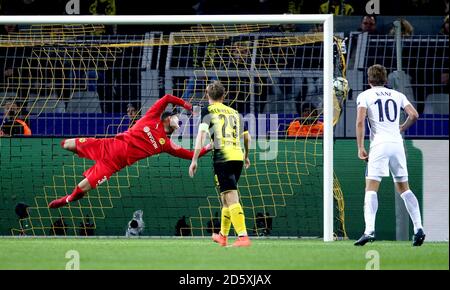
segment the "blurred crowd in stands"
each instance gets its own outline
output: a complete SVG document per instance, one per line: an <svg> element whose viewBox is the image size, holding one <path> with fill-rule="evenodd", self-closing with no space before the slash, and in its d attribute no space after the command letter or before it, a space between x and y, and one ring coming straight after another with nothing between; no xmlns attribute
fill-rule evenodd
<svg viewBox="0 0 450 290"><path fill-rule="evenodd" d="M386 16L443 16L443 22L440 33L448 34L449 0L399 0L395 1L379 0L375 1L361 0L321 0L317 1L295 0L229 0L225 1L209 0L161 1L156 2L150 1L126 0L0 0L0 15L66 15L70 14L91 15L190 15L221 14L330 14L348 16L362 16L360 31L376 34L381 30L377 27L376 16L368 10L370 2L379 2L379 15ZM151 30L152 26L131 26L124 25L115 27L109 27L110 31L106 33L129 34L136 34ZM403 20L402 25L405 35L412 34L414 29L407 20ZM6 34L14 32L18 28L13 25L0 27L0 34ZM289 26L280 26L280 31L295 31L295 25ZM321 32L322 27L318 26L313 30ZM166 31L160 25L157 31Z"/></svg>
<svg viewBox="0 0 450 290"><path fill-rule="evenodd" d="M209 0L159 1L155 3L154 1L122 0L0 0L0 13L7 15L50 15L67 14L67 11L77 11L81 14L136 15L144 15L209 14L278 14L282 13L305 14L330 13L337 15L362 15L367 14L366 9L369 0L331 0L327 1L321 0L317 1L295 0L229 0L225 1ZM393 1L379 0L381 15L429 15L443 15L448 14L449 0L401 0ZM66 6L74 7L74 3L79 3L79 9L67 10Z"/></svg>

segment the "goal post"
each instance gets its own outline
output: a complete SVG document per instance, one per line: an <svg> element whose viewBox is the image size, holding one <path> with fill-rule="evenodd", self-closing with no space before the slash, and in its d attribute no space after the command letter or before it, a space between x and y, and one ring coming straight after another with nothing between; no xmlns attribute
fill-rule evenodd
<svg viewBox="0 0 450 290"><path fill-rule="evenodd" d="M138 25L136 24L146 25L157 24L161 25L172 24L210 24L214 25L224 24L228 25L235 24L319 24L323 25L323 114L323 121L324 125L323 134L323 241L333 241L333 129L333 94L332 90L333 78L333 15L329 14L312 15L299 15L287 14L285 15L181 15L160 16L162 15L148 16L143 15L123 16L100 16L100 15L88 16L0 16L0 24L100 24L107 25L118 24Z"/></svg>

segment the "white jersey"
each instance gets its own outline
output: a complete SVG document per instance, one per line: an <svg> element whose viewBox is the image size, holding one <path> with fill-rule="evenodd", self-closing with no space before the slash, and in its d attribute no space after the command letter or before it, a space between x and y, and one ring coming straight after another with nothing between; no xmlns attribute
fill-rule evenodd
<svg viewBox="0 0 450 290"><path fill-rule="evenodd" d="M357 98L357 107L363 107L367 108L367 114L370 131L370 147L382 143L393 143L404 142L399 128L400 115L401 109L410 104L405 95L394 90L379 86L377 86L360 93Z"/></svg>

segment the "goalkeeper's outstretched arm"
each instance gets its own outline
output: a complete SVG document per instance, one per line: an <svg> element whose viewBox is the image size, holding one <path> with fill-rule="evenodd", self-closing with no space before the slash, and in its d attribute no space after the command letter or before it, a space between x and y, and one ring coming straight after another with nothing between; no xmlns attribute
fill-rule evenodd
<svg viewBox="0 0 450 290"><path fill-rule="evenodd" d="M184 159L190 160L194 157L195 151L191 151L184 148L170 141L169 148L171 148L165 151L173 156ZM207 153L211 150L211 145L209 144L200 149L197 158L201 157Z"/></svg>
<svg viewBox="0 0 450 290"><path fill-rule="evenodd" d="M176 105L181 106L189 111L192 110L192 105L189 103L178 97L176 97L172 95L167 94L154 103L147 112L147 114L154 115L159 117L164 111L169 103Z"/></svg>

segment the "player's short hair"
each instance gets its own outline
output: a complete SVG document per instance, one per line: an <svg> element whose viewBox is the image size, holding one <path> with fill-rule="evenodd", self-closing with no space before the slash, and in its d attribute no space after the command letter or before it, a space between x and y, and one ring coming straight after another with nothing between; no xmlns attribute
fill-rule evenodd
<svg viewBox="0 0 450 290"><path fill-rule="evenodd" d="M166 119L168 117L173 116L178 114L178 112L176 111L166 111L162 113L161 118L162 121Z"/></svg>
<svg viewBox="0 0 450 290"><path fill-rule="evenodd" d="M215 81L208 85L206 90L207 94L211 99L216 101L222 99L225 94L225 87L220 83L222 82L215 80L217 81Z"/></svg>
<svg viewBox="0 0 450 290"><path fill-rule="evenodd" d="M382 86L386 84L387 82L387 72L385 67L381 65L377 64L375 64L368 68L368 81L371 85L376 86Z"/></svg>

